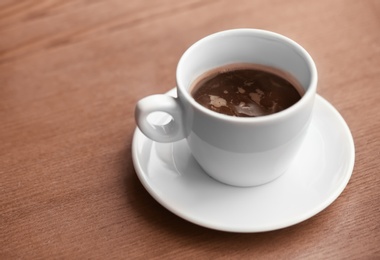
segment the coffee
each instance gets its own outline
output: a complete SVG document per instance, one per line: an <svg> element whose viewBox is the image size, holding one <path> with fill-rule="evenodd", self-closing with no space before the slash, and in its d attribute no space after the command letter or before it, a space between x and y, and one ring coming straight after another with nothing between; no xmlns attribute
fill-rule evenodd
<svg viewBox="0 0 380 260"><path fill-rule="evenodd" d="M203 106L213 111L231 116L242 117L254 117L263 116L279 112L291 106L300 100L303 93L303 89L297 81L287 73L265 66L253 64L234 64L214 69L202 75L195 81L191 87L191 93L194 99Z"/></svg>

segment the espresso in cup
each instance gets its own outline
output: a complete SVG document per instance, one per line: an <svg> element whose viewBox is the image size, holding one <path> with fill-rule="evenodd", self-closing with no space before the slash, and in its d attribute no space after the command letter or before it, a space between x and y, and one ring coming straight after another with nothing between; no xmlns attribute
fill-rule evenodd
<svg viewBox="0 0 380 260"><path fill-rule="evenodd" d="M233 29L209 35L195 43L182 55L176 70L177 97L163 94L147 96L136 104L135 116L138 127L148 138L158 142L174 142L185 139L192 156L209 176L223 183L238 186L253 186L268 183L286 172L296 156L306 135L310 123L317 86L317 71L311 56L298 44L284 36L268 31L253 29ZM148 119L153 112L165 112L171 117L165 124L156 124Z"/></svg>
<svg viewBox="0 0 380 260"><path fill-rule="evenodd" d="M191 93L194 99L203 106L213 111L223 114L238 117L255 117L268 115L279 112L293 105L300 100L304 92L299 82L287 73L274 68L256 64L232 64L214 69L205 73L195 80L191 88Z"/></svg>

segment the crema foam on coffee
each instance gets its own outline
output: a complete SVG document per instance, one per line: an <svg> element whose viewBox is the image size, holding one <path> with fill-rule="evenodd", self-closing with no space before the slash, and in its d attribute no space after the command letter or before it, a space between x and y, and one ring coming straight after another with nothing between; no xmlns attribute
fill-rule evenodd
<svg viewBox="0 0 380 260"><path fill-rule="evenodd" d="M295 79L285 72L270 67L254 64L233 64L214 69L203 74L192 84L191 93L194 99L203 106L213 111L227 115L238 117L255 117L268 115L279 112L288 108L300 100L303 93L303 88Z"/></svg>

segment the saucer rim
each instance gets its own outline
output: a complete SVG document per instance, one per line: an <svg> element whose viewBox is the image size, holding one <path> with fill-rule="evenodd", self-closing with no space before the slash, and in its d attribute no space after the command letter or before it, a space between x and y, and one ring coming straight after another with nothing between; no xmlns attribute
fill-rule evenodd
<svg viewBox="0 0 380 260"><path fill-rule="evenodd" d="M340 195L344 190L352 176L355 162L355 148L352 134L345 120L344 119L334 106L321 96L317 94L315 102L322 102L324 106L328 109L330 113L334 113L335 120L339 120L338 124L342 127L342 135L345 135L344 139L349 148L347 155L347 166L342 175L344 177L340 183L332 190L330 195L323 201L311 209L303 213L278 223L265 226L251 228L247 227L244 228L228 227L228 225L216 225L207 221L203 221L194 218L183 213L175 207L173 207L159 196L155 189L151 187L145 175L142 165L140 164L137 151L138 147L137 140L139 134L143 135L137 126L133 134L132 149L132 157L137 176L144 187L152 197L164 207L176 215L194 224L208 228L221 231L239 233L257 233L278 230L298 224L316 215L321 212L333 203ZM224 185L238 189L255 189L255 187L235 187L224 184ZM168 95L175 95L176 89L175 88L167 92ZM217 182L216 180L212 179L213 181ZM264 185L270 185L270 183Z"/></svg>

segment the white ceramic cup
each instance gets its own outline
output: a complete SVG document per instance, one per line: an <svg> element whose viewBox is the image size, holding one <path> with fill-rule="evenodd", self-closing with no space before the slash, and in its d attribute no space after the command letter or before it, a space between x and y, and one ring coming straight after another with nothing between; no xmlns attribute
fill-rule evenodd
<svg viewBox="0 0 380 260"><path fill-rule="evenodd" d="M186 138L189 147L193 156L208 175L221 182L236 186L251 186L260 185L274 180L285 172L293 161L301 145L311 120L311 115L317 87L317 72L316 67L311 57L299 44L279 34L267 31L254 29L234 29L220 32L210 35L193 44L183 55L178 64L176 74L178 98L174 98L165 94L148 96L137 103L135 117L138 127L149 138L158 142L173 142ZM274 114L258 117L235 117L217 113L206 108L195 101L190 93L190 88L194 80L204 73L215 68L234 63L253 63L272 67L289 73L300 83L305 92L300 101L289 108ZM160 111L171 115L171 120L163 125L156 125L148 120L149 114Z"/></svg>

